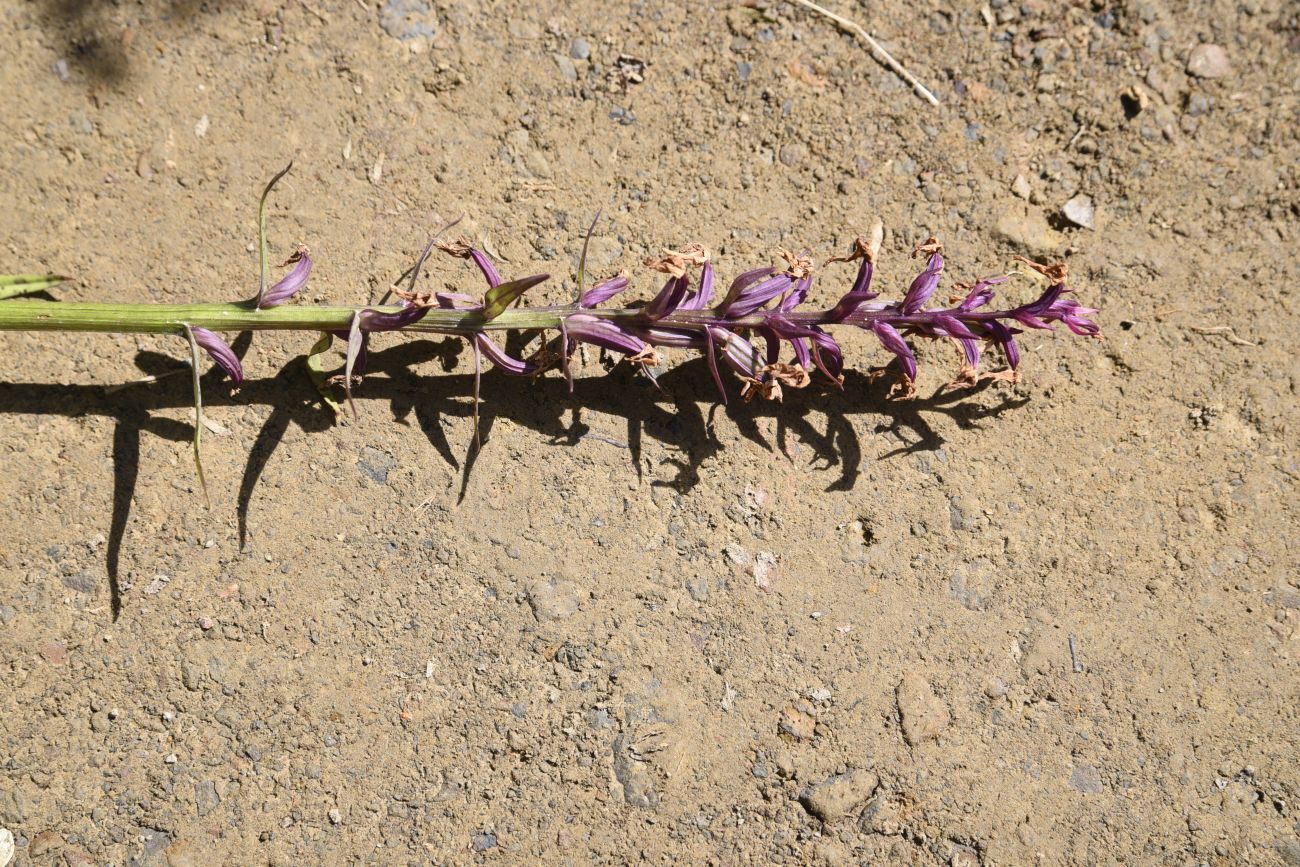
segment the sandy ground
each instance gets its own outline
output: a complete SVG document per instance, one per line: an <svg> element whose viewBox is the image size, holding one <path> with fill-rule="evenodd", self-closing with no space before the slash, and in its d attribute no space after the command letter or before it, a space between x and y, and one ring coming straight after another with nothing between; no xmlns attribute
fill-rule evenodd
<svg viewBox="0 0 1300 867"><path fill-rule="evenodd" d="M59 270L81 281L55 292L64 300L232 300L255 289L254 210L260 185L292 156L297 166L272 203L274 254L308 242L318 262L305 304L373 299L411 262L433 225L456 214L509 274L554 273L538 301L567 299L585 222L605 208L592 248L597 271L632 270L643 298L656 282L637 263L663 246L705 242L725 275L767 262L778 245L835 255L878 216L887 228L879 280L896 295L913 273L910 246L933 232L947 244L950 281L1000 272L1016 253L1068 261L1081 301L1099 308L1106 341L1029 334L1021 383L945 390L956 360L949 346L923 346L919 399L895 403L867 372L887 359L865 336L848 337L845 392L813 387L773 404L717 403L702 363L678 357L660 395L630 371L589 361L571 399L559 379L484 378L484 451L471 460L470 360L456 344L377 339L356 423L338 424L316 400L301 363L310 335L240 341L251 382L233 398L209 375L208 512L194 486L186 375L110 392L104 387L186 369L176 338L0 334L0 665L0 816L23 864L519 863L1300 864L1300 575L1296 241L1300 234L1300 11L1283 0L835 4L870 27L941 99L931 108L831 23L789 3L555 3L2 0L0 270ZM474 286L464 263L436 262L433 285ZM1092 228L1070 224L1061 211L1077 195L1093 202ZM852 273L831 265L817 290L829 301Z"/></svg>

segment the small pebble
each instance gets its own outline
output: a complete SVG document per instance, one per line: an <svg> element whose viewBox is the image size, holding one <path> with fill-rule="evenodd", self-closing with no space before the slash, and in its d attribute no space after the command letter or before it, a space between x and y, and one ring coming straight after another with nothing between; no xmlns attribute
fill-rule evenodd
<svg viewBox="0 0 1300 867"><path fill-rule="evenodd" d="M801 143L797 142L793 142L784 145L780 148L779 155L780 162L787 167L796 167L802 163L807 159L809 153L807 147Z"/></svg>
<svg viewBox="0 0 1300 867"><path fill-rule="evenodd" d="M1217 79L1231 75L1233 70L1226 51L1222 46L1211 43L1204 43L1193 48L1189 55L1186 68L1188 74L1204 79Z"/></svg>
<svg viewBox="0 0 1300 867"><path fill-rule="evenodd" d="M1093 200L1089 196L1080 194L1073 197L1066 202L1062 209L1063 216L1074 225L1087 229L1094 228L1095 210Z"/></svg>
<svg viewBox="0 0 1300 867"><path fill-rule="evenodd" d="M569 53L569 57L575 60L585 60L589 59L591 51L589 41L580 37L573 40L570 45Z"/></svg>

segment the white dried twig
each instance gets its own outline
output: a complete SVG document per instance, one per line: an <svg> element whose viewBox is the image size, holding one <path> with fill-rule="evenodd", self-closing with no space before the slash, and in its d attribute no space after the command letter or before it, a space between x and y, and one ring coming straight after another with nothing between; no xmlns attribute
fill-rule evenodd
<svg viewBox="0 0 1300 867"><path fill-rule="evenodd" d="M882 47L878 41L862 26L851 20L838 15L810 0L792 0L797 4L805 7L832 20L845 30L857 36L866 43L875 59L895 73L910 85L916 94L934 106L939 106L939 101L934 94Z"/></svg>

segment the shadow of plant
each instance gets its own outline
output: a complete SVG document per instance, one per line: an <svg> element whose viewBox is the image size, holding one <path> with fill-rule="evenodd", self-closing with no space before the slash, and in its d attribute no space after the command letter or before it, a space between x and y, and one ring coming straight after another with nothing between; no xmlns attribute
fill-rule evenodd
<svg viewBox="0 0 1300 867"><path fill-rule="evenodd" d="M106 0L40 0L36 5L38 19L43 29L62 40L68 72L80 72L95 83L120 84L129 77L131 70L131 46L135 43L147 44L172 38L204 17L235 11L245 4L239 0L213 3L208 0L149 0L128 4Z"/></svg>
<svg viewBox="0 0 1300 867"><path fill-rule="evenodd" d="M622 363L605 376L579 379L573 396L559 376L524 379L487 374L479 418L483 449L489 449L494 420L501 417L545 435L554 446L576 447L585 439L599 439L629 451L629 470L642 478L646 435L678 453L667 460L676 470L675 478L651 482L686 492L699 482L702 463L726 449L713 430L716 414L723 411L744 438L791 458L792 438L811 448L810 467L819 472L838 471L825 490L852 490L861 472L862 447L851 418L872 413L887 419L874 428L913 441L882 455L881 459L940 448L945 439L927 422L927 415L945 415L966 429L1029 401L1001 389L991 406L970 398L989 389L989 383L961 389L941 389L928 397L904 401L887 400L885 384L849 370L843 389L820 387L787 391L785 403L745 402L734 395L726 406L719 404L702 359L681 364L659 378L658 388ZM122 611L119 572L123 540L138 477L141 432L188 443L193 433L189 424L150 415L151 407L190 407L192 396L187 377L168 375L187 368L164 356L141 352L136 361L144 371L168 377L151 386L110 393L102 386L0 383L0 414L102 415L117 420L113 444L114 494L106 554L113 619ZM453 370L465 345L458 339L410 341L370 355L369 373L357 392L360 402L388 400L394 420L405 423L411 415L437 454L461 475L460 496L463 500L479 451L470 439L463 461L444 432L444 418L471 419L473 375L420 376L413 367L436 360L444 370ZM241 549L247 544L249 514L257 484L290 426L312 433L326 432L336 421L309 385L302 356L268 379L246 380L239 394L230 396L219 370L203 375L208 406L263 404L273 407L249 451L236 500ZM626 425L626 443L594 433L583 417L588 411L623 418ZM761 430L762 419L771 419L775 428L771 441ZM251 341L244 333L234 343L241 356Z"/></svg>

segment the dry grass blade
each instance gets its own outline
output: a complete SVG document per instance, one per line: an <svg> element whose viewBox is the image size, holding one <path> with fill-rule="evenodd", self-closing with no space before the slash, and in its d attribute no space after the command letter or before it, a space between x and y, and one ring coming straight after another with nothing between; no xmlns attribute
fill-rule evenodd
<svg viewBox="0 0 1300 867"><path fill-rule="evenodd" d="M909 84L917 95L936 107L940 104L937 97L891 55L882 46L865 28L853 21L843 17L809 0L792 0L797 4L809 9L832 20L845 30L857 36L866 43L875 58Z"/></svg>

